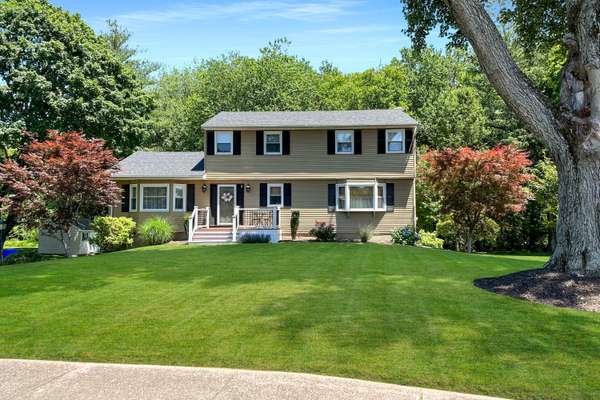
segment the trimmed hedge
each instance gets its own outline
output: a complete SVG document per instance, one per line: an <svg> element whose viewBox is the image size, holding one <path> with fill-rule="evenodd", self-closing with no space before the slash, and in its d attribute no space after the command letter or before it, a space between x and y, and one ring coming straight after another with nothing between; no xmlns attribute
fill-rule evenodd
<svg viewBox="0 0 600 400"><path fill-rule="evenodd" d="M108 252L122 250L131 247L134 242L134 236L136 224L131 218L123 217L117 217L102 216L94 218L90 228L95 232L94 236L90 238L90 242L99 246L104 251Z"/></svg>

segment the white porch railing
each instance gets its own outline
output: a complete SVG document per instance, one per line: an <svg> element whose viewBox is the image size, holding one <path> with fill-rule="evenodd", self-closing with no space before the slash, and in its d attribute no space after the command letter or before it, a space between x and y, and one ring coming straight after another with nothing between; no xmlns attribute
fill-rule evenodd
<svg viewBox="0 0 600 400"><path fill-rule="evenodd" d="M242 208L236 207L234 214L234 226L238 229L278 229L280 225L280 207L256 208Z"/></svg>
<svg viewBox="0 0 600 400"><path fill-rule="evenodd" d="M194 210L188 221L188 242L192 241L195 231L200 227L208 228L210 219L210 207L202 208L194 207Z"/></svg>

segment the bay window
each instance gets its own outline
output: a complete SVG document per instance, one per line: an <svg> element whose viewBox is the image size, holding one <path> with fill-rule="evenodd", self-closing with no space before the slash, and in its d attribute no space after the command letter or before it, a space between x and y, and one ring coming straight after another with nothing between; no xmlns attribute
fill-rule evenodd
<svg viewBox="0 0 600 400"><path fill-rule="evenodd" d="M337 185L336 198L337 211L385 211L385 185L374 182L350 182Z"/></svg>
<svg viewBox="0 0 600 400"><path fill-rule="evenodd" d="M167 212L169 208L168 184L140 184L141 192L141 211Z"/></svg>

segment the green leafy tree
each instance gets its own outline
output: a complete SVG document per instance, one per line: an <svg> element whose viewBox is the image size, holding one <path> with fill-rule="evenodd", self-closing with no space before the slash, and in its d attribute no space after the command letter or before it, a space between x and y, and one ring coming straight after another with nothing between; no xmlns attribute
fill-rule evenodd
<svg viewBox="0 0 600 400"><path fill-rule="evenodd" d="M151 108L151 98L132 69L123 63L102 39L97 36L77 15L70 14L44 0L9 0L0 2L0 112L2 147L6 149L17 149L24 146L14 132L21 127L39 135L42 140L48 129L82 131L89 137L104 138L109 146L121 154L131 151L139 144L147 129L147 115Z"/></svg>
<svg viewBox="0 0 600 400"><path fill-rule="evenodd" d="M161 65L158 63L140 59L138 58L142 52L139 48L134 48L130 47L129 42L133 34L125 28L119 25L115 20L110 19L106 21L107 27L107 31L100 35L108 44L111 50L113 50L121 62L131 67L136 73L139 79L147 86L156 82L152 75L160 69Z"/></svg>
<svg viewBox="0 0 600 400"><path fill-rule="evenodd" d="M587 276L600 275L600 172L600 0L553 0L538 2L520 0L496 5L503 19L513 24L525 49L548 49L565 44L567 51L566 60L562 67L559 104L553 103L540 88L535 86L523 71L510 51L495 22L485 8L486 3L479 0L403 0L409 33L416 48L424 48L426 37L437 26L443 35L450 35L453 44L470 44L488 80L507 105L532 135L544 145L558 170L560 211L557 223L557 244L546 268Z"/></svg>

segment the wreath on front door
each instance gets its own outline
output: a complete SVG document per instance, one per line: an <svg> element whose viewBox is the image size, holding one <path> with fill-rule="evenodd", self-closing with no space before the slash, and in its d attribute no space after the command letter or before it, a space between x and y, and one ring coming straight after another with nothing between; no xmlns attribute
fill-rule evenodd
<svg viewBox="0 0 600 400"><path fill-rule="evenodd" d="M232 201L233 200L233 196L232 193L226 192L222 194L221 199L226 203L228 203Z"/></svg>

